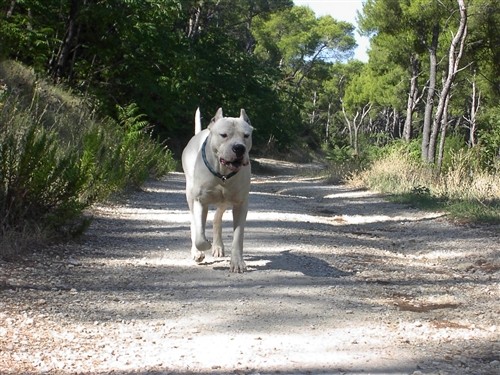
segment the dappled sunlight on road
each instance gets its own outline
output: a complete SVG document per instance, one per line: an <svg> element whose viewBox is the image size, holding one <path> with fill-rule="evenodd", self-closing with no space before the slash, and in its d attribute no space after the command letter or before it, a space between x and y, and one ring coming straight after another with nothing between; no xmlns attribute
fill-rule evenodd
<svg viewBox="0 0 500 375"><path fill-rule="evenodd" d="M248 221L258 221L262 220L266 221L287 222L302 222L311 223L326 224L334 226L356 224L364 224L390 222L415 221L438 218L444 215L440 213L429 213L417 217L378 215L347 215L325 216L302 214L297 214L290 212L260 212L249 212L248 217Z"/></svg>
<svg viewBox="0 0 500 375"><path fill-rule="evenodd" d="M184 373L220 374L287 373L372 373L389 374L436 373L442 370L455 374L468 375L472 368L486 375L498 369L498 298L499 253L497 236L479 228L458 227L442 218L440 213L425 212L385 201L381 195L330 183L318 178L292 176L254 176L245 236L244 257L248 272L241 274L229 273L232 233L231 212L224 214L223 236L226 257L214 258L209 252L201 265L190 259L190 218L184 194L184 178L178 172L161 181L150 181L143 189L112 205L93 208L94 222L80 242L58 249L40 253L32 262L38 266L12 269L0 288L2 308L9 312L8 324L0 327L0 360L13 364L11 375L19 365L37 372L106 374L111 373L135 374ZM213 208L208 216L207 237L212 238Z"/></svg>

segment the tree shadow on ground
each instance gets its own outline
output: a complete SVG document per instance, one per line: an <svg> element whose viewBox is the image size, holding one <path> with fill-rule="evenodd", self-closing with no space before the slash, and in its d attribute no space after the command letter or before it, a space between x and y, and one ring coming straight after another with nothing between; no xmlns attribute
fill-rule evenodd
<svg viewBox="0 0 500 375"><path fill-rule="evenodd" d="M343 271L331 266L328 262L313 256L301 254L294 254L289 250L285 250L276 255L254 256L249 256L246 261L267 261L266 265L258 265L251 268L261 271L266 270L277 270L295 272L311 277L325 277L338 278L352 275L352 273Z"/></svg>
<svg viewBox="0 0 500 375"><path fill-rule="evenodd" d="M258 271L269 271L273 270L286 271L297 273L310 277L333 278L338 278L352 275L352 272L346 272L331 266L329 263L316 257L302 254L293 254L290 249L274 255L267 255L257 256L255 255L245 256L245 260L247 264L247 273ZM215 259L211 261L203 263L203 265L213 265L219 263L225 263L225 260ZM216 266L212 269L219 271L227 271L227 266ZM256 265L251 263L257 263Z"/></svg>

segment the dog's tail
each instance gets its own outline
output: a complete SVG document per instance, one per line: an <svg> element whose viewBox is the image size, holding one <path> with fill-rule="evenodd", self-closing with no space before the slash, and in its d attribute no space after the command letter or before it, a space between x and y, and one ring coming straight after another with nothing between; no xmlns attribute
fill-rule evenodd
<svg viewBox="0 0 500 375"><path fill-rule="evenodd" d="M199 133L200 132L202 128L201 127L201 118L199 106L196 111L195 118L195 134Z"/></svg>

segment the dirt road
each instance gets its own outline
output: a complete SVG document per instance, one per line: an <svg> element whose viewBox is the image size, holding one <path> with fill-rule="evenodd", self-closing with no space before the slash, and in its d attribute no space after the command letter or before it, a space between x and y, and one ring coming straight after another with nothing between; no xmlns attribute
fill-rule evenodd
<svg viewBox="0 0 500 375"><path fill-rule="evenodd" d="M0 374L177 374L181 373L234 374L500 374L500 260L499 233L492 228L475 228L453 225L438 213L424 212L389 203L376 194L327 183L317 178L292 175L254 176L245 242L246 274L228 273L229 260L207 257L203 265L195 265L189 258L189 218L184 197L184 180L182 174L171 174L162 181L152 182L120 204L95 208L93 224L80 243L53 247L16 262L0 261ZM224 235L227 249L230 245L230 213L226 213ZM282 173L290 172L295 166L283 165Z"/></svg>

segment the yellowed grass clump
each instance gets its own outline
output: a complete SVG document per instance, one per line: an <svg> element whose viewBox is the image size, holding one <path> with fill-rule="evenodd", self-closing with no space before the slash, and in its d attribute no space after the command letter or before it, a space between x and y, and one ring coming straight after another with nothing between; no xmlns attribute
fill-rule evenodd
<svg viewBox="0 0 500 375"><path fill-rule="evenodd" d="M395 194L400 194L424 192L433 196L446 199L485 202L500 201L500 170L486 171L476 167L472 153L462 150L453 155L448 166L441 171L437 171L434 166L415 161L408 154L398 149L385 157L375 161L370 168L356 174L351 178L350 183L357 186L365 186L380 192Z"/></svg>

